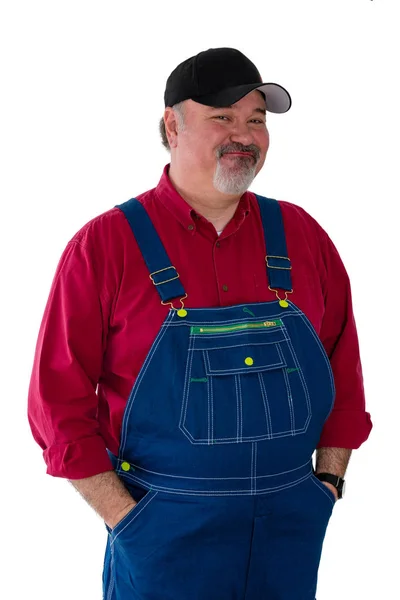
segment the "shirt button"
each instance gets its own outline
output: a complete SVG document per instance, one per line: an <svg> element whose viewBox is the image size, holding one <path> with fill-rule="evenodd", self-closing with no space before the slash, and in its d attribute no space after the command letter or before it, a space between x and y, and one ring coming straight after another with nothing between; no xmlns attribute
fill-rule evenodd
<svg viewBox="0 0 400 600"><path fill-rule="evenodd" d="M223 285L222 288L223 291L227 292L228 290L228 286L227 285Z"/></svg>
<svg viewBox="0 0 400 600"><path fill-rule="evenodd" d="M194 225L193 224L189 224L187 228L188 230L192 231L194 229Z"/></svg>
<svg viewBox="0 0 400 600"><path fill-rule="evenodd" d="M220 247L220 243L218 240L216 243L216 247L220 248L218 247Z"/></svg>

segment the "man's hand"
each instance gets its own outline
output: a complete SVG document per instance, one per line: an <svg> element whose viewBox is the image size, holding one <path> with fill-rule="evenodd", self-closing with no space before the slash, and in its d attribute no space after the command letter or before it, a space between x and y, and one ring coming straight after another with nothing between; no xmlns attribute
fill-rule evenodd
<svg viewBox="0 0 400 600"><path fill-rule="evenodd" d="M136 505L138 503L133 500L132 501L132 502L127 505L124 509L115 514L111 520L105 521L108 526L112 529L131 511Z"/></svg>
<svg viewBox="0 0 400 600"><path fill-rule="evenodd" d="M85 499L95 510L109 527L113 528L137 503L114 471L108 471L86 478L75 480L70 480L73 485Z"/></svg>
<svg viewBox="0 0 400 600"><path fill-rule="evenodd" d="M322 483L330 489L335 496L337 502L338 498L338 491L335 486L334 487L331 483L323 481Z"/></svg>
<svg viewBox="0 0 400 600"><path fill-rule="evenodd" d="M316 458L316 474L324 472L334 474L343 478L345 477L347 466L353 449L334 447L322 447L317 449ZM338 501L338 492L334 486L327 482L323 482L332 492Z"/></svg>

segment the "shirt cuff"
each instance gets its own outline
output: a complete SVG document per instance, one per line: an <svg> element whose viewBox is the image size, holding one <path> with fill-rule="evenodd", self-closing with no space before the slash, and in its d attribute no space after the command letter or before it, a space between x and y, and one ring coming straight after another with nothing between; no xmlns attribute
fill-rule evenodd
<svg viewBox="0 0 400 600"><path fill-rule="evenodd" d="M351 449L358 449L368 438L373 425L371 421L370 413L364 411L354 410L335 410L334 408L324 425L320 439L317 448L326 447L335 447Z"/></svg>
<svg viewBox="0 0 400 600"><path fill-rule="evenodd" d="M93 476L100 473L113 470L113 467L106 448L103 438L99 436L91 436L74 442L50 446L43 453L44 459L47 465L47 473L53 476L71 479L79 479Z"/></svg>

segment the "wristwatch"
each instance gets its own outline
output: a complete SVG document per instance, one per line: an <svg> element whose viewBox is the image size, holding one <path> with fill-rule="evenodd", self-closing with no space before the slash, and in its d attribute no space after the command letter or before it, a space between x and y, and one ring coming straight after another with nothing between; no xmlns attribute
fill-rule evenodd
<svg viewBox="0 0 400 600"><path fill-rule="evenodd" d="M337 489L338 493L338 499L340 499L344 496L345 490L345 480L339 476L329 473L315 473L315 476L321 481L325 481L333 485Z"/></svg>

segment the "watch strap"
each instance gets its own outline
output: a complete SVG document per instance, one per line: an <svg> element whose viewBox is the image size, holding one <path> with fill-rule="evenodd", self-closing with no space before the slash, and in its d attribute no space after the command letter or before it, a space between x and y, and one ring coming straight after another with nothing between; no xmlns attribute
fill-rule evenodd
<svg viewBox="0 0 400 600"><path fill-rule="evenodd" d="M345 483L344 479L338 476L331 473L327 473L323 472L325 473L315 473L315 476L321 481L325 481L331 484L337 489L339 498L342 498L343 494L343 488Z"/></svg>

